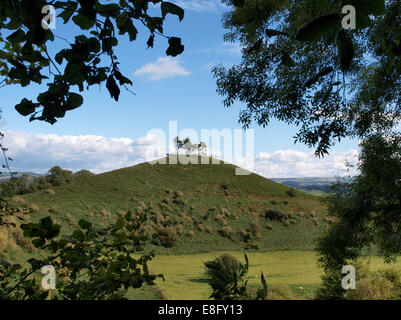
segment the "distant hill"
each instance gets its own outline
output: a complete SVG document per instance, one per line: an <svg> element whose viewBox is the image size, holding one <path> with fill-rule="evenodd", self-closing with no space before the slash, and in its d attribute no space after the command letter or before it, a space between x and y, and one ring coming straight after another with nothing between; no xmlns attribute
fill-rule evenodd
<svg viewBox="0 0 401 320"><path fill-rule="evenodd" d="M330 186L338 180L334 177L303 177L301 178L273 178L272 180L287 186L308 192L315 191L319 191L323 193L328 191Z"/></svg>
<svg viewBox="0 0 401 320"><path fill-rule="evenodd" d="M45 174L40 174L32 172L16 172L18 173L14 174L14 177L20 177L24 174L34 177L45 176ZM10 173L8 172L3 172L1 173L0 174L0 181L8 181L10 178Z"/></svg>
<svg viewBox="0 0 401 320"><path fill-rule="evenodd" d="M304 193L255 174L244 176L235 176L235 166L230 164L186 165L168 165L143 163L135 166L86 177L78 177L71 183L49 190L41 191L14 198L15 205L34 208L30 220L35 221L50 214L62 226L62 230L68 233L74 229L79 219L84 218L97 225L107 225L113 222L118 214L123 214L130 209L147 215L148 221L141 231L152 239L152 244L147 247L158 253L190 253L223 250L254 249L264 250L285 249L310 249L314 247L315 237L331 223L318 197Z"/></svg>

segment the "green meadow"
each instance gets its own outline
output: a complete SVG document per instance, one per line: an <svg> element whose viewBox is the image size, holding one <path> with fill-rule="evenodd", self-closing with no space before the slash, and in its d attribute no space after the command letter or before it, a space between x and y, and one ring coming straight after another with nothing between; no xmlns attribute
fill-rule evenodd
<svg viewBox="0 0 401 320"><path fill-rule="evenodd" d="M322 271L317 264L317 258L314 251L298 250L290 250L288 251L258 252L246 252L250 262L248 287L253 288L260 286L260 273L263 272L269 285L268 299L313 299L314 292L320 286ZM139 296L150 295L150 290L154 290L152 298L174 300L207 300L211 292L206 280L204 262L211 260L226 252L213 252L211 253L175 255L158 255L149 265L151 271L155 273L164 273L165 281L159 279L157 283L158 293L156 288L138 291ZM385 264L383 260L375 255L371 257L364 257L361 261L367 265L371 271L386 269L390 267L401 272L401 261L390 265ZM235 251L229 253L244 262L243 252Z"/></svg>

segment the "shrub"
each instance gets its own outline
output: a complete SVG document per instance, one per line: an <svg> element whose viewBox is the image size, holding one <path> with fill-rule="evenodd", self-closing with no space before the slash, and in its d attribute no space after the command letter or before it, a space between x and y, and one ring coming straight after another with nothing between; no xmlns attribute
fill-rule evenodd
<svg viewBox="0 0 401 320"><path fill-rule="evenodd" d="M24 199L20 197L16 196L11 199L12 202L23 206L27 204L26 203L25 199Z"/></svg>
<svg viewBox="0 0 401 320"><path fill-rule="evenodd" d="M182 224L178 224L176 227L177 234L181 236L183 233L183 229L184 229Z"/></svg>
<svg viewBox="0 0 401 320"><path fill-rule="evenodd" d="M3 227L4 228L0 228L0 252L4 251L7 248L8 244L8 233L7 229Z"/></svg>
<svg viewBox="0 0 401 320"><path fill-rule="evenodd" d="M32 204L31 203L30 208L33 212L39 212L39 208L40 210L39 206L35 205L36 204Z"/></svg>
<svg viewBox="0 0 401 320"><path fill-rule="evenodd" d="M197 227L199 231L201 231L205 230L205 226L201 223L199 223Z"/></svg>
<svg viewBox="0 0 401 320"><path fill-rule="evenodd" d="M250 250L259 250L260 248L260 243L256 241L251 241L253 242L248 243L245 248L245 249Z"/></svg>
<svg viewBox="0 0 401 320"><path fill-rule="evenodd" d="M172 227L161 227L156 230L156 233L153 234L154 241L152 243L157 244L155 245L160 245L167 248L171 248L175 246L178 239L176 230Z"/></svg>
<svg viewBox="0 0 401 320"><path fill-rule="evenodd" d="M44 191L50 195L55 195L55 191L52 189L47 189Z"/></svg>
<svg viewBox="0 0 401 320"><path fill-rule="evenodd" d="M237 260L236 258L229 254L224 254L215 259L204 263L206 269L206 273L209 277L209 284L212 288L213 291L210 297L218 300L223 299L234 299L239 296L243 295L246 291L246 286L245 277L248 271L248 261L246 256L246 263L244 264Z"/></svg>
<svg viewBox="0 0 401 320"><path fill-rule="evenodd" d="M263 273L261 275L262 288L257 289L255 296L247 292L247 276L249 265L247 256L245 254L245 265L231 255L227 254L223 254L215 259L204 263L206 269L206 273L209 278L209 284L213 290L210 298L213 298L217 300L229 300L260 299L264 300L267 296L268 292L268 288Z"/></svg>
<svg viewBox="0 0 401 320"><path fill-rule="evenodd" d="M230 238L233 232L233 229L229 226L224 226L222 229L218 230L218 232L222 237L226 238Z"/></svg>
<svg viewBox="0 0 401 320"><path fill-rule="evenodd" d="M187 236L191 238L194 237L195 233L193 230L189 230L187 233Z"/></svg>
<svg viewBox="0 0 401 320"><path fill-rule="evenodd" d="M262 235L261 236L262 229L258 221L257 220L253 220L250 227L251 227L251 232L253 237L257 239L260 239Z"/></svg>
<svg viewBox="0 0 401 320"><path fill-rule="evenodd" d="M68 213L66 214L66 218L67 220L69 225L75 225L76 223L76 222L72 215Z"/></svg>
<svg viewBox="0 0 401 320"><path fill-rule="evenodd" d="M286 191L286 194L291 197L291 198L296 197L297 193L296 193L295 189L290 189Z"/></svg>
<svg viewBox="0 0 401 320"><path fill-rule="evenodd" d="M283 213L280 211L272 209L269 209L265 211L263 215L262 213L262 217L266 218L272 221L272 220L281 221L285 220L287 218L287 214Z"/></svg>
<svg viewBox="0 0 401 320"><path fill-rule="evenodd" d="M368 272L362 275L361 279L357 281L355 290L348 290L345 295L345 298L349 300L393 300L401 298L401 284L400 273L392 269L387 269L387 270Z"/></svg>
<svg viewBox="0 0 401 320"><path fill-rule="evenodd" d="M276 284L274 285L270 285L269 288L268 296L268 300L294 300L297 298L296 297L293 292L289 287L288 285L282 284Z"/></svg>
<svg viewBox="0 0 401 320"><path fill-rule="evenodd" d="M210 234L214 233L213 232L213 228L210 226L206 226L205 229L206 232Z"/></svg>
<svg viewBox="0 0 401 320"><path fill-rule="evenodd" d="M74 176L79 177L85 177L92 176L95 174L88 170L80 170L76 172L75 171Z"/></svg>
<svg viewBox="0 0 401 320"><path fill-rule="evenodd" d="M271 230L273 229L272 223L271 225L269 222L266 226L266 229Z"/></svg>
<svg viewBox="0 0 401 320"><path fill-rule="evenodd" d="M184 193L181 191L175 191L174 194L174 198L180 198L184 197Z"/></svg>

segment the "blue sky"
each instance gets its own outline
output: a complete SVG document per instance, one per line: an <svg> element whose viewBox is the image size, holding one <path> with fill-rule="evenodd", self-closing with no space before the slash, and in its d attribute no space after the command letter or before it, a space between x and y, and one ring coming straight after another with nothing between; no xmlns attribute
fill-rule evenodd
<svg viewBox="0 0 401 320"><path fill-rule="evenodd" d="M39 87L21 88L16 86L0 88L2 115L1 130L5 131L10 153L15 159L14 165L17 170L45 171L56 163L74 171L83 167L99 172L130 165L145 159L141 153L144 145L150 146L154 141L146 138L149 130L156 128L168 131L169 120L178 121L178 129L191 128L198 132L202 129L239 129L238 114L242 106L238 104L232 109L223 108L222 99L216 92L216 85L209 68L220 63L231 65L241 61L239 44L223 43L223 36L225 32L221 24L222 13L227 9L212 0L175 1L185 9L185 18L181 23L176 16L168 16L165 23L165 34L181 37L185 46L184 54L175 59L166 57L167 40L157 36L154 49L146 49L146 43L149 33L138 27L140 33L136 42L130 43L127 38L121 37L117 53L120 63L120 70L133 81L134 86L130 88L136 96L123 89L118 103L112 100L106 88L94 87L84 94L84 106L69 112L54 125L37 121L29 123L28 118L20 116L12 107L24 97L35 100ZM321 161L310 155L313 151L301 144L294 145L293 138L298 129L274 120L268 128L255 128L255 156L258 166L258 172L266 176L331 176L342 173L344 162L355 156L358 146L357 141L345 140L333 148L331 156ZM76 29L64 26L59 18L54 33L72 41ZM64 41L57 39L53 51L57 52ZM96 150L89 151L84 147L93 144L91 139L95 139ZM127 155L127 146L133 147Z"/></svg>

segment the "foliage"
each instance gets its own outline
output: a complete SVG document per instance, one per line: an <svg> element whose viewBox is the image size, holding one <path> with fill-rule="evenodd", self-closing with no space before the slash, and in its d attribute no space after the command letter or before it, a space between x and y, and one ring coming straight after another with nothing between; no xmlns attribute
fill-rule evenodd
<svg viewBox="0 0 401 320"><path fill-rule="evenodd" d="M357 0L340 1L316 0L299 1L249 0L242 6L234 7L223 16L223 25L228 31L224 39L231 42L239 41L243 47L241 64L231 67L217 66L212 70L217 82L217 92L224 97L224 105L229 108L238 100L247 106L240 114L239 121L246 129L253 121L262 126L267 126L272 118L301 127L294 140L316 148L315 153L320 156L327 154L333 144L347 136L363 138L376 132L385 132L394 128L401 119L400 97L401 47L400 39L401 29L401 3L397 0L390 1L378 0L373 1ZM356 30L345 30L341 27L342 7L351 3L357 10ZM230 0L222 0L226 4L231 5L236 2Z"/></svg>
<svg viewBox="0 0 401 320"><path fill-rule="evenodd" d="M55 1L50 2L58 14L57 18L80 28L81 34L77 35L72 43L40 24L45 17L41 9L49 3L41 0L34 1L20 0L18 1L1 1L0 6L0 28L2 32L0 54L0 76L4 77L0 84L5 85L18 84L24 87L34 83L39 84L46 82L48 89L37 96L37 102L24 98L14 107L22 116L30 116L30 120L41 120L54 124L58 118L64 117L66 112L80 107L83 103L83 96L71 90L76 86L80 93L92 86L105 84L112 98L118 101L121 87L134 84L120 72L118 59L114 52L119 43L118 35L127 35L130 42L136 41L138 34L138 25L143 25L149 33L148 46L153 48L156 34L169 39L166 54L174 57L185 51L180 38L164 36L163 31L166 14L176 15L180 21L184 18L184 10L173 3L161 0L129 1L120 1L116 3L105 3L99 0ZM59 38L68 43L52 57L49 52L53 51L49 44ZM149 14L149 3L160 4L161 16L153 16ZM48 69L48 74L43 73ZM108 63L103 57L107 57Z"/></svg>
<svg viewBox="0 0 401 320"><path fill-rule="evenodd" d="M234 300L251 299L250 295L247 292L247 286L248 280L245 279L249 268L248 258L246 254L244 255L245 259L245 264L243 264L230 254L224 254L215 259L204 263L207 269L206 272L209 276L209 285L212 287L213 291L210 297L219 300ZM264 300L267 296L267 283L262 272L261 277L262 287L257 292L255 299L260 299Z"/></svg>
<svg viewBox="0 0 401 320"><path fill-rule="evenodd" d="M328 205L329 215L336 217L336 222L330 226L328 233L319 240L317 249L320 256L319 261L327 273L338 272L348 261L353 260L360 256L362 249L376 245L380 254L384 257L386 262L394 262L400 253L401 245L400 228L401 222L399 214L401 203L401 135L373 135L361 144L360 162L358 167L360 174L352 180L348 179L337 183L326 197L326 201Z"/></svg>
<svg viewBox="0 0 401 320"><path fill-rule="evenodd" d="M42 266L49 265L53 266L57 273L56 290L50 298L57 299L85 300L104 299L123 299L128 288L140 288L144 283L153 284L155 279L164 276L150 274L147 265L154 255L150 254L145 254L138 258L132 256L143 249L143 244L146 239L138 234L139 227L147 218L143 215L139 217L130 211L123 217L118 218L114 225L101 229L96 229L87 221L82 219L78 222L80 228L76 230L69 236L58 237L60 233L60 225L54 224L50 217L43 218L37 223L23 224L24 236L32 239L32 243L36 248L47 251L48 255L45 259L37 259L33 258L29 260L30 267L24 268L18 264L12 264L2 259L0 266L0 298L5 299L45 299L49 293L43 290L36 275Z"/></svg>
<svg viewBox="0 0 401 320"><path fill-rule="evenodd" d="M58 166L55 166L49 170L46 176L33 177L27 174L22 174L19 178L15 175L12 176L9 181L2 182L0 185L0 192L3 197L10 197L14 195L23 195L28 193L32 193L39 190L45 190L63 185L72 183L76 177L86 177L94 175L93 173L88 170L81 170L73 173L69 170L65 170Z"/></svg>
<svg viewBox="0 0 401 320"><path fill-rule="evenodd" d="M199 144L192 144L189 138L188 137L183 140L181 140L178 136L174 139L174 143L178 154L180 149L186 150L186 153L189 154L194 151L197 152L198 155L203 154L207 146L202 140Z"/></svg>

